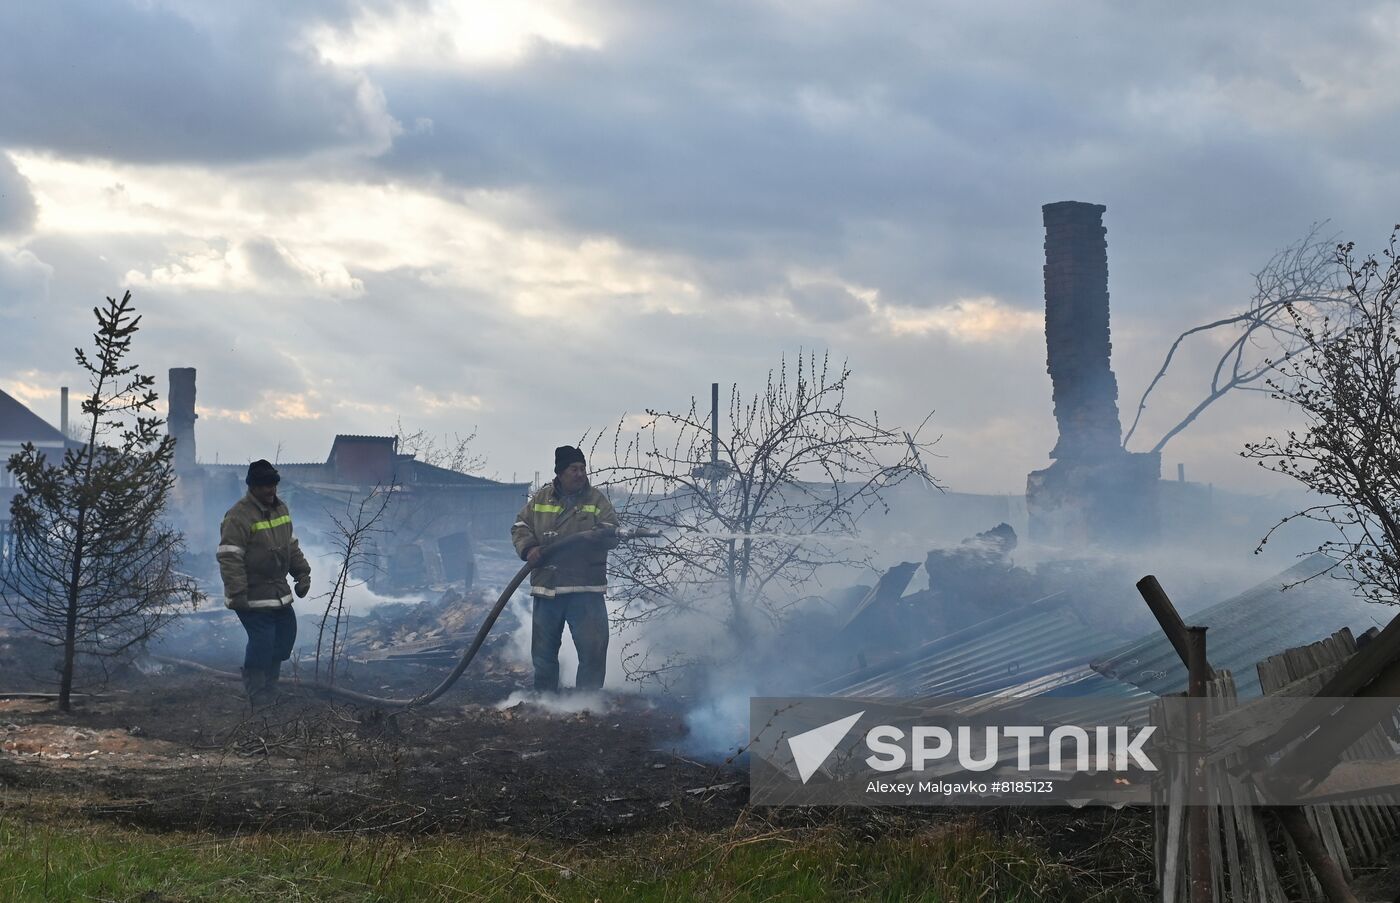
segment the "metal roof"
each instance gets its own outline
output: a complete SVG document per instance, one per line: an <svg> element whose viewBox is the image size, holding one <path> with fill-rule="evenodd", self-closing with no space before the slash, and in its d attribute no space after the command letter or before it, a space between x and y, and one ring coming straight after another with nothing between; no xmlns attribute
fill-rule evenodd
<svg viewBox="0 0 1400 903"><path fill-rule="evenodd" d="M64 437L60 431L46 422L20 402L5 392L0 391L0 441L13 442L65 442Z"/></svg>
<svg viewBox="0 0 1400 903"><path fill-rule="evenodd" d="M1316 642L1347 626L1358 634L1373 626L1382 626L1397 614L1395 610L1356 598L1349 583L1323 575L1302 584L1296 582L1321 573L1334 562L1322 555L1313 555L1291 568L1230 599L1187 617L1190 623L1207 626L1207 656L1213 668L1232 670L1240 698L1261 695L1255 664L1288 649ZM1157 630L1092 662L1094 671L1158 695L1184 691L1187 679L1186 669L1164 634Z"/></svg>
<svg viewBox="0 0 1400 903"><path fill-rule="evenodd" d="M1061 592L933 641L889 661L836 678L817 688L816 693L868 696L892 695L966 697L998 693L1086 665L1092 658L1113 648L1121 640L1101 631L1078 609L1069 593Z"/></svg>
<svg viewBox="0 0 1400 903"><path fill-rule="evenodd" d="M966 699L968 710L1014 708L1019 700L1038 698L1071 699L1098 719L1112 712L1124 724L1145 720L1149 702L1157 696L1184 691L1187 674L1166 637L1157 630L1127 645L1098 628L1069 593L1059 593L925 644L883 663L847 674L814 688L813 694L876 697L953 697ZM1260 695L1255 663L1286 649L1311 643L1349 625L1358 633L1388 620L1394 612L1355 598L1348 584L1325 577L1297 584L1332 563L1321 556L1314 556L1241 594L1192 616L1191 621L1211 627L1207 642L1212 666L1233 670L1241 697Z"/></svg>
<svg viewBox="0 0 1400 903"><path fill-rule="evenodd" d="M386 444L397 444L399 440L399 436L382 436L358 434L337 434L332 443L343 441L361 443Z"/></svg>

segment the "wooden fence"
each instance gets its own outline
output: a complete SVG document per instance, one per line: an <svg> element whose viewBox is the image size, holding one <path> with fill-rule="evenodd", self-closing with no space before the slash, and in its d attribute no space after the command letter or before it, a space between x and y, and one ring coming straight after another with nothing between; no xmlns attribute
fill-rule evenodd
<svg viewBox="0 0 1400 903"><path fill-rule="evenodd" d="M1265 700L1239 701L1232 673L1211 669L1205 656L1205 629L1186 627L1154 578L1146 577L1138 586L1169 639L1193 672L1188 694L1202 700L1189 708L1168 697L1155 703L1151 716L1167 754L1154 788L1157 880L1163 903L1198 903L1209 900L1267 903L1299 901L1355 901L1350 885L1357 869L1382 860L1400 840L1400 732L1392 698L1400 695L1400 617L1380 632L1368 631L1361 649L1348 628L1307 646L1288 650L1256 664ZM1381 709L1361 707L1358 700L1381 700ZM1281 805L1276 800L1300 799L1310 805Z"/></svg>

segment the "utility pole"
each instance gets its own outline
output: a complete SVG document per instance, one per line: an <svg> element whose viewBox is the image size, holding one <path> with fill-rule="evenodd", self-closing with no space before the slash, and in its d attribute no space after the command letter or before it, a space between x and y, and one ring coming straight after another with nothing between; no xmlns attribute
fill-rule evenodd
<svg viewBox="0 0 1400 903"><path fill-rule="evenodd" d="M711 445L710 478L710 488L712 496L715 490L718 477L718 420L719 384L715 381L711 386L712 413L711 422Z"/></svg>
<svg viewBox="0 0 1400 903"><path fill-rule="evenodd" d="M697 480L704 480L707 484L712 499L717 492L721 479L727 475L730 469L728 464L719 460L719 382L711 383L711 428L710 459L707 463L696 462L690 475Z"/></svg>

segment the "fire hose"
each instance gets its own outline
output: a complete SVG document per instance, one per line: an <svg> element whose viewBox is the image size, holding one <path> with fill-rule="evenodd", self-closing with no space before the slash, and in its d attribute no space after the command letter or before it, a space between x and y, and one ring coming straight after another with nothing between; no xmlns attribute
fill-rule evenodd
<svg viewBox="0 0 1400 903"><path fill-rule="evenodd" d="M387 698L359 692L330 684L310 682L299 685L333 696L358 702L389 707L406 708L429 704L441 697L459 680L479 651L496 621L526 576L561 550L586 542L604 542L613 531L595 529L570 535L541 547L541 554L536 564L525 563L509 582L484 620L473 640L451 672L434 688L412 698ZM240 679L240 675L212 668L193 661L151 654L149 658L155 661L190 668L234 680ZM617 538L626 541L643 538L654 538L661 535L652 531L623 529L615 531Z"/></svg>

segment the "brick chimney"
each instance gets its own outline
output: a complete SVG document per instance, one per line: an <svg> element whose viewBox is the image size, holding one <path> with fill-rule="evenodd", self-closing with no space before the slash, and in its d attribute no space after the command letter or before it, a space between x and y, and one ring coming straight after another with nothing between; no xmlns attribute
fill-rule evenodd
<svg viewBox="0 0 1400 903"><path fill-rule="evenodd" d="M197 460L195 430L196 368L170 368L169 373L169 385L167 427L168 433L176 439L174 467L177 474L186 474L194 470Z"/></svg>
<svg viewBox="0 0 1400 903"><path fill-rule="evenodd" d="M1044 205L1042 209L1046 233L1044 274L1048 371L1053 385L1054 410L1059 430L1059 440L1050 458L1112 455L1121 445L1121 427L1117 405L1117 382L1111 367L1107 254L1102 205L1068 201Z"/></svg>
<svg viewBox="0 0 1400 903"><path fill-rule="evenodd" d="M1042 206L1046 236L1044 273L1048 372L1051 376L1058 440L1050 454L1052 466L1027 475L1027 503L1031 539L1066 546L1088 543L1106 547L1132 546L1154 539L1158 534L1158 486L1160 475L1160 454L1132 454L1122 449L1116 378L1111 367L1107 254L1103 205L1066 201Z"/></svg>

